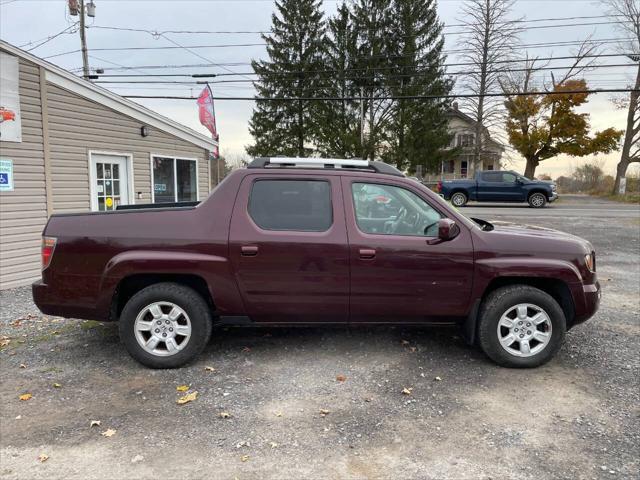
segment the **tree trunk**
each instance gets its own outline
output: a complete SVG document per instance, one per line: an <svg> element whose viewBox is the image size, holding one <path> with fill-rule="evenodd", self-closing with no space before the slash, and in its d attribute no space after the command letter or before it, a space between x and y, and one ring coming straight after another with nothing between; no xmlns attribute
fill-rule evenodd
<svg viewBox="0 0 640 480"><path fill-rule="evenodd" d="M526 166L524 174L525 177L530 179L534 179L535 177L535 172L537 165L538 167L539 162L537 159L533 158L527 158L526 161Z"/></svg>
<svg viewBox="0 0 640 480"><path fill-rule="evenodd" d="M631 146L634 142L634 128L635 127L634 122L636 113L640 110L640 92L637 90L640 89L640 64L639 62L635 86L635 91L631 91L627 120L626 131L620 160L617 166L616 176L612 193L614 194L618 194L621 178L625 176L628 167L631 162L630 155Z"/></svg>

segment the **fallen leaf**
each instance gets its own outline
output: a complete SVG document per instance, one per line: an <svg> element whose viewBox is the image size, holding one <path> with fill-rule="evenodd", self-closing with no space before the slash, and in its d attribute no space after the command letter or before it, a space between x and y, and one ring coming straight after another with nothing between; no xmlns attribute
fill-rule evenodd
<svg viewBox="0 0 640 480"><path fill-rule="evenodd" d="M214 372L215 370L215 368L211 366L205 366L204 369L205 371Z"/></svg>
<svg viewBox="0 0 640 480"><path fill-rule="evenodd" d="M219 415L219 417L223 419L227 419L231 417L231 414L227 412L220 412Z"/></svg>
<svg viewBox="0 0 640 480"><path fill-rule="evenodd" d="M19 420L23 418L21 417L23 416L19 415L15 417L15 420Z"/></svg>
<svg viewBox="0 0 640 480"><path fill-rule="evenodd" d="M402 340L401 343L403 345L409 345L410 342L406 340Z"/></svg>
<svg viewBox="0 0 640 480"><path fill-rule="evenodd" d="M3 347L7 346L11 341L8 337L0 337L0 348Z"/></svg>
<svg viewBox="0 0 640 480"><path fill-rule="evenodd" d="M241 461L243 462L247 462L249 459L249 455L244 455L241 457Z"/></svg>
<svg viewBox="0 0 640 480"><path fill-rule="evenodd" d="M53 387L56 388L60 388L63 386L59 383L53 383Z"/></svg>
<svg viewBox="0 0 640 480"><path fill-rule="evenodd" d="M413 388L406 388L406 387L402 389L402 394L407 395L411 395L412 393Z"/></svg>
<svg viewBox="0 0 640 480"><path fill-rule="evenodd" d="M183 385L176 387L176 390L180 392L185 392L189 390L189 386L187 385Z"/></svg>
<svg viewBox="0 0 640 480"><path fill-rule="evenodd" d="M279 446L278 443L274 442L270 442L270 447L273 449L278 447Z"/></svg>
<svg viewBox="0 0 640 480"><path fill-rule="evenodd" d="M32 394L30 393L26 393L19 396L19 400L23 401L27 401L31 399L32 398Z"/></svg>
<svg viewBox="0 0 640 480"><path fill-rule="evenodd" d="M198 394L197 390L193 392L188 394L181 397L177 400L177 404L181 404L180 405L188 403L193 401L196 400Z"/></svg>
<svg viewBox="0 0 640 480"><path fill-rule="evenodd" d="M38 456L38 460L42 463L46 462L49 458L50 457L46 454L42 453Z"/></svg>
<svg viewBox="0 0 640 480"><path fill-rule="evenodd" d="M245 352L250 352L251 350L251 348L247 346L243 347L242 351Z"/></svg>
<svg viewBox="0 0 640 480"><path fill-rule="evenodd" d="M330 410L326 409L320 409L319 411L320 415L324 417L325 416L329 414L330 412Z"/></svg>
<svg viewBox="0 0 640 480"><path fill-rule="evenodd" d="M412 346L410 347L409 347L411 352L414 353L417 351L417 347Z"/></svg>
<svg viewBox="0 0 640 480"><path fill-rule="evenodd" d="M131 459L131 463L138 463L144 460L144 458L143 456L138 454Z"/></svg>
<svg viewBox="0 0 640 480"><path fill-rule="evenodd" d="M20 364L19 368L25 369L26 367L26 365L24 364Z"/></svg>
<svg viewBox="0 0 640 480"><path fill-rule="evenodd" d="M442 379L441 377L437 376L435 377L435 381L441 381Z"/></svg>
<svg viewBox="0 0 640 480"><path fill-rule="evenodd" d="M99 420L92 420L90 423L90 428L95 426L99 426L101 425L101 421Z"/></svg>
<svg viewBox="0 0 640 480"><path fill-rule="evenodd" d="M106 437L111 437L116 434L116 430L112 429L108 429L100 434L103 436Z"/></svg>
<svg viewBox="0 0 640 480"><path fill-rule="evenodd" d="M277 412L275 412L275 416L278 417L282 417L283 415L283 413L279 411Z"/></svg>
<svg viewBox="0 0 640 480"><path fill-rule="evenodd" d="M336 378L337 381L340 382L345 382L347 378L346 376L342 375L338 375Z"/></svg>

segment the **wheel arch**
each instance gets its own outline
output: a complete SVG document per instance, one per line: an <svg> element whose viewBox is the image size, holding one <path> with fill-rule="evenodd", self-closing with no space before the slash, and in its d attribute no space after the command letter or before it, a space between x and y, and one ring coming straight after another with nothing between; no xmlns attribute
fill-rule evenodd
<svg viewBox="0 0 640 480"><path fill-rule="evenodd" d="M544 277L508 276L494 278L490 281L482 295L481 302L484 302L488 295L499 288L512 285L527 285L538 289L550 295L560 306L564 312L568 327L572 324L575 316L575 306L572 294L568 284L561 279Z"/></svg>
<svg viewBox="0 0 640 480"><path fill-rule="evenodd" d="M550 197L550 194L545 189L538 187L531 189L527 194L527 201L529 200L531 196L537 193L543 194L544 195L546 200L548 201Z"/></svg>
<svg viewBox="0 0 640 480"><path fill-rule="evenodd" d="M196 274L166 273L141 273L127 276L121 279L118 283L116 287L111 301L110 314L111 319L118 320L123 309L130 298L143 289L149 286L160 283L174 283L188 287L194 290L205 300L212 312L216 311L216 306L207 283L204 278Z"/></svg>
<svg viewBox="0 0 640 480"><path fill-rule="evenodd" d="M477 333L479 314L482 304L491 293L500 288L513 285L527 285L536 288L550 295L560 306L564 313L567 324L567 330L574 324L576 310L574 300L569 285L564 281L556 278L544 277L514 276L502 276L493 278L486 286L479 298L475 300L468 315L465 319L461 326L461 332L465 340L469 345L473 345L477 338Z"/></svg>

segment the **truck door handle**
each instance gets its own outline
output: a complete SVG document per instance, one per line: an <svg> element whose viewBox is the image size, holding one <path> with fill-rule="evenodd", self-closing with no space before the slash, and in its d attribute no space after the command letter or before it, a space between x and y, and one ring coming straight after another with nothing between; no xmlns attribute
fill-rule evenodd
<svg viewBox="0 0 640 480"><path fill-rule="evenodd" d="M359 255L360 259L371 259L375 258L376 253L376 249L359 249Z"/></svg>
<svg viewBox="0 0 640 480"><path fill-rule="evenodd" d="M242 246L241 249L241 255L244 256L256 256L258 252L258 247L256 246Z"/></svg>

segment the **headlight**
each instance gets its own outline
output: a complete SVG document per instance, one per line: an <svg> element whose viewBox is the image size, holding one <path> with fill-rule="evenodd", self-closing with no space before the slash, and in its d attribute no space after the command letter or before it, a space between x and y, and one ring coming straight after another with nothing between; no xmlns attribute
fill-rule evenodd
<svg viewBox="0 0 640 480"><path fill-rule="evenodd" d="M595 272L595 254L591 253L593 254L586 254L585 257L585 263L587 267L590 272Z"/></svg>

